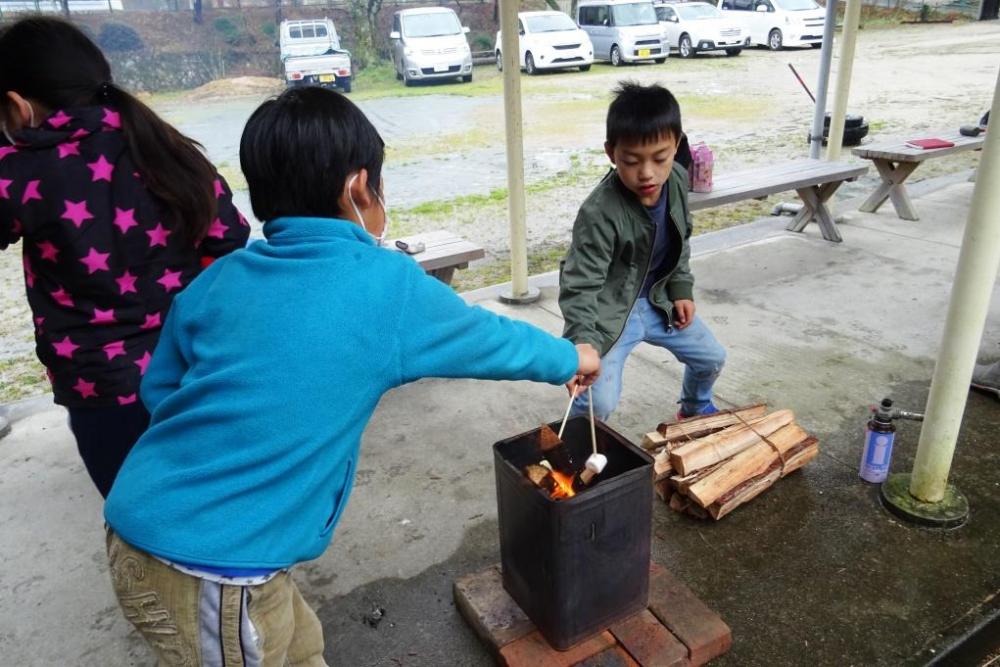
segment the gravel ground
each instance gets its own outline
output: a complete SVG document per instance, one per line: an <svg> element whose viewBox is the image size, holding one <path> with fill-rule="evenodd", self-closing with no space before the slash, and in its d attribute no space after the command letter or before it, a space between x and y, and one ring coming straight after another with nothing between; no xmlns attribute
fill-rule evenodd
<svg viewBox="0 0 1000 667"><path fill-rule="evenodd" d="M745 51L738 57L707 55L686 61L672 57L664 64L614 68L600 63L587 73L569 72L522 78L530 265L536 271L552 269L565 247L578 205L607 167L602 150L604 116L611 89L622 79L663 83L676 93L682 105L685 128L693 141L706 141L716 153L716 169L729 170L807 155L806 137L813 107L786 65L793 64L812 88L818 74L819 50ZM392 220L391 233L396 236L432 229L449 229L486 247L488 259L458 275L457 288L464 289L506 280L507 237L501 80L494 68L481 67L470 89L457 84L405 89L359 90L357 100L387 141L386 189ZM859 34L849 111L863 114L872 125L872 137L910 136L973 122L990 105L1000 51L1000 25L992 22L867 29ZM234 87L216 84L192 94L152 97L152 106L187 134L201 141L234 188L246 187L238 168L238 141L246 117L273 88L265 82L243 81ZM0 255L0 403L47 391L43 372L34 357L30 316L24 299L21 261L15 248ZM777 197L765 202L751 202L699 213L695 222L700 232L745 222L766 213ZM979 156L969 153L930 162L915 173L914 180L975 166ZM843 196L859 195L875 186L874 175L842 188ZM253 93L233 98L233 88Z"/></svg>

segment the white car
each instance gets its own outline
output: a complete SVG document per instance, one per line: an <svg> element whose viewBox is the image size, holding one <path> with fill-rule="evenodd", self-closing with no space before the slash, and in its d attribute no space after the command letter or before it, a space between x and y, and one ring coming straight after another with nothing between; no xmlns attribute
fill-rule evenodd
<svg viewBox="0 0 1000 667"><path fill-rule="evenodd" d="M724 50L728 56L738 56L742 50L746 37L738 23L726 16L716 7L705 2L682 2L676 3L654 5L659 21L666 30L671 47L676 49L681 57L688 58L702 51Z"/></svg>
<svg viewBox="0 0 1000 667"><path fill-rule="evenodd" d="M818 49L822 44L825 16L824 10L813 0L718 0L718 5L724 15L738 22L744 30L744 34L749 36L752 44L765 45L772 50L779 50L786 46L810 46Z"/></svg>
<svg viewBox="0 0 1000 667"><path fill-rule="evenodd" d="M567 14L557 11L535 11L518 13L519 43L519 66L530 75L544 69L556 69L578 67L582 71L589 70L593 61L593 49L589 36L575 24ZM502 69L502 56L501 31L496 33L495 54L498 69Z"/></svg>
<svg viewBox="0 0 1000 667"><path fill-rule="evenodd" d="M397 79L409 87L418 81L460 77L463 82L471 82L473 76L471 50L466 36L470 29L462 25L455 11L446 7L426 7L399 10L394 13L390 41L392 60Z"/></svg>

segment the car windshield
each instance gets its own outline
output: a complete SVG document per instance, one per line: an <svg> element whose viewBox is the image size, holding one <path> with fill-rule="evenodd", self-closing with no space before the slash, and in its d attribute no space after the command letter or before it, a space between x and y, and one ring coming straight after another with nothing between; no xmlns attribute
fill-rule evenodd
<svg viewBox="0 0 1000 667"><path fill-rule="evenodd" d="M819 9L819 5L813 0L773 0L778 7L787 11L803 11Z"/></svg>
<svg viewBox="0 0 1000 667"><path fill-rule="evenodd" d="M676 5L676 12L685 20L693 20L719 18L723 15L716 7L706 4L692 4L690 5Z"/></svg>
<svg viewBox="0 0 1000 667"><path fill-rule="evenodd" d="M627 26L653 24L659 23L654 9L651 3L627 3L629 4L613 5L612 8L615 26Z"/></svg>
<svg viewBox="0 0 1000 667"><path fill-rule="evenodd" d="M576 30L577 27L570 17L564 14L553 14L546 15L527 17L525 22L529 32L534 33L565 31Z"/></svg>
<svg viewBox="0 0 1000 667"><path fill-rule="evenodd" d="M414 14L402 17L402 24L404 35L417 38L461 34L461 26L456 15L450 12L433 12L435 13Z"/></svg>

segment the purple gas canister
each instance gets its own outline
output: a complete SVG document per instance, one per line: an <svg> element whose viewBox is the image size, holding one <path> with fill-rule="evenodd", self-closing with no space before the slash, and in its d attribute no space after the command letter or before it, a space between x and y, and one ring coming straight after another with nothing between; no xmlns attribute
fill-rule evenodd
<svg viewBox="0 0 1000 667"><path fill-rule="evenodd" d="M881 483L887 478L891 459L896 429L893 419L892 400L886 397L877 408L873 408L874 415L866 424L864 446L860 468L860 477L866 481L873 483Z"/></svg>

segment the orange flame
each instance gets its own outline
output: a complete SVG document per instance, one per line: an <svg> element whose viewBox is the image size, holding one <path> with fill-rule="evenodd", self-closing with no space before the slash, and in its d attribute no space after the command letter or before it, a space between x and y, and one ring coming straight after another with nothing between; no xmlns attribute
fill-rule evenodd
<svg viewBox="0 0 1000 667"><path fill-rule="evenodd" d="M576 493L573 488L573 477L561 473L557 471L552 471L551 475L557 486L550 494L552 498L557 499L572 498Z"/></svg>

